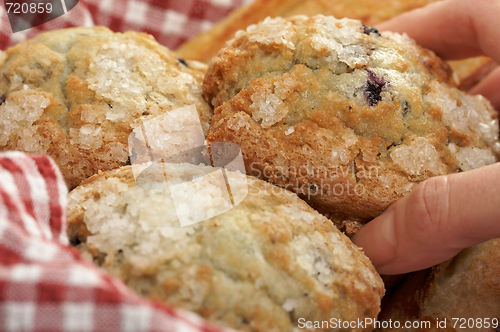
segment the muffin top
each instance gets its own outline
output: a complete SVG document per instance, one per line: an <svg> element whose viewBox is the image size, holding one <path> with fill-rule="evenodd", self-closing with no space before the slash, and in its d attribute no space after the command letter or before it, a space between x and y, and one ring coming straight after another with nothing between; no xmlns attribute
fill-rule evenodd
<svg viewBox="0 0 500 332"><path fill-rule="evenodd" d="M207 132L212 112L201 96L201 83L206 67L199 63L177 59L173 53L159 44L149 35L135 32L115 33L104 27L91 28L75 28L46 32L33 39L21 43L3 52L0 64L0 94L2 98L0 109L0 150L19 150L27 152L47 154L53 158L61 169L70 189L98 171L115 168L127 163L129 154L127 145L129 132L143 121L184 106L196 105L203 129Z"/></svg>
<svg viewBox="0 0 500 332"><path fill-rule="evenodd" d="M241 146L248 172L298 193L315 207L342 223L349 220L365 222L381 213L386 207L409 191L418 183L432 176L469 170L495 162L499 151L497 114L487 100L480 96L471 96L457 90L449 67L431 51L419 47L407 36L388 32L380 33L374 28L363 25L356 20L320 16L310 17L297 16L289 19L269 18L238 33L212 60L204 81L204 96L215 107L214 116L208 139L212 141L231 141ZM357 193L347 194L348 187L358 187ZM305 167L301 176L297 169ZM365 170L373 170L368 177Z"/></svg>
<svg viewBox="0 0 500 332"><path fill-rule="evenodd" d="M121 279L131 288L142 295L191 310L214 322L243 331L282 332L295 332L301 318L306 321L315 321L335 319L345 321L376 317L384 290L382 282L370 261L346 236L337 230L329 220L311 208L294 194L265 182L242 174L226 171L225 178L231 185L231 197L245 197L239 204L223 213L206 220L181 228L179 223L180 215L186 212L187 201L193 201L193 213L211 210L227 203L217 183L217 173L210 167L185 164L154 164L142 170L135 181L131 165L91 177L69 194L68 225L70 241L99 265ZM168 174L168 186L161 187L164 174ZM342 329L324 328L316 331L336 331Z"/></svg>

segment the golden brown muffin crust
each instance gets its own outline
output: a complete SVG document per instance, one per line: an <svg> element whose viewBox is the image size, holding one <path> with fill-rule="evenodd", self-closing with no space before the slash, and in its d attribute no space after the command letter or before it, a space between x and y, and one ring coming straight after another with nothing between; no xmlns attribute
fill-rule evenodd
<svg viewBox="0 0 500 332"><path fill-rule="evenodd" d="M175 209L168 190L145 189L134 184L131 166L93 176L69 194L69 239L95 262L122 280L135 291L145 296L191 310L214 322L243 331L270 331L291 332L297 329L300 318L309 321L328 321L332 318L353 321L376 317L383 292L382 282L368 258L327 220L292 193L251 177L247 178L248 196L236 207L208 220L187 227L179 227ZM165 164L168 173L185 180L206 171L206 167ZM207 190L207 196L199 203L219 201L217 191ZM339 331L334 328L324 328L316 331ZM227 171L228 180L237 176ZM170 176L169 181L178 182ZM351 331L362 331L361 327Z"/></svg>
<svg viewBox="0 0 500 332"><path fill-rule="evenodd" d="M201 83L206 67L195 62L180 62L173 53L159 44L150 35L135 32L117 33L102 27L90 28L74 28L44 33L33 39L21 43L7 50L0 71L0 93L3 102L0 108L0 150L19 150L31 153L49 154L55 160L62 172L70 189L98 171L116 168L128 163L128 135L141 122L183 106L196 105L205 134L207 132L212 111L201 96Z"/></svg>
<svg viewBox="0 0 500 332"><path fill-rule="evenodd" d="M269 181L297 193L314 207L329 216L339 227L353 230L376 216L420 182L430 177L470 169L495 162L499 151L497 114L484 98L469 96L455 89L450 68L433 53L414 44L408 37L390 33L381 34L375 29L347 19L320 16L269 19L238 33L212 61L204 81L204 95L216 109L207 140L232 142L239 145L243 154L247 173Z"/></svg>

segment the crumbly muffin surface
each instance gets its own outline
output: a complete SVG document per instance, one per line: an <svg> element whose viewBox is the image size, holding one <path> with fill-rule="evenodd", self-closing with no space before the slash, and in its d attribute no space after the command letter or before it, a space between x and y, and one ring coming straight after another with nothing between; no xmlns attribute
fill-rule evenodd
<svg viewBox="0 0 500 332"><path fill-rule="evenodd" d="M382 321L400 321L400 328L380 328L380 332L412 331L422 331L416 328L402 328L405 321L411 320L420 321L421 326L427 325L426 331L436 332L443 329L445 322L450 331L458 331L466 329L470 331L497 331L500 324L498 313L500 309L500 284L498 278L500 271L500 239L493 239L463 250L453 258L431 268L401 276L389 292L382 305L382 311L378 318ZM489 317L485 321L482 317ZM471 324L472 320L478 324Z"/></svg>
<svg viewBox="0 0 500 332"><path fill-rule="evenodd" d="M47 154L53 158L61 169L69 187L73 188L84 179L102 170L112 169L127 163L129 153L127 145L128 135L141 122L183 106L196 105L202 125L206 134L212 112L201 96L201 83L206 67L201 64L177 59L173 53L159 44L149 35L135 32L115 33L106 28L73 28L44 33L33 39L19 44L7 50L0 64L0 94L2 98L0 109L0 150L19 150L31 153Z"/></svg>
<svg viewBox="0 0 500 332"><path fill-rule="evenodd" d="M298 16L289 19L271 18L238 33L212 61L204 81L204 93L215 109L208 141L232 141L241 147L249 173L296 192L319 210L328 215L341 227L347 227L353 231L361 224L379 215L385 208L408 192L421 181L433 176L463 171L494 163L500 150L497 114L483 97L467 95L455 89L450 69L433 53L418 46L406 36L388 32L383 34L354 20L320 16L309 18Z"/></svg>
<svg viewBox="0 0 500 332"><path fill-rule="evenodd" d="M168 179L169 183L183 183L183 195L198 185L193 179L207 174L208 167L183 164L158 164L150 176L142 176L141 186L136 185L131 167L127 166L92 177L69 194L69 236L72 243L102 267L121 279L130 287L142 295L193 311L214 322L243 331L282 332L296 331L300 318L309 321L329 321L333 318L345 321L376 317L384 290L382 282L368 258L343 234L334 227L331 222L311 208L294 194L260 180L237 173L226 172L227 180L233 184L232 195L237 197L244 181L248 186L248 196L234 208L215 217L186 227L179 227L179 208L172 199L175 189L147 189L145 184L150 178L152 187L164 173L173 174ZM210 184L185 199L196 199L199 209L214 207L222 203L220 191ZM338 329L323 328L315 331L337 331Z"/></svg>

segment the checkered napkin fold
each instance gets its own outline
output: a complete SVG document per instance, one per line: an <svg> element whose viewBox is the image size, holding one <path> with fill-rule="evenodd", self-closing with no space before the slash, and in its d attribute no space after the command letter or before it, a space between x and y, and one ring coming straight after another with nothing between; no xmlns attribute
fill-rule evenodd
<svg viewBox="0 0 500 332"><path fill-rule="evenodd" d="M194 314L141 298L126 287L122 282L106 273L82 257L76 249L69 247L66 232L66 200L67 190L62 177L56 165L49 157L29 155L19 152L0 153L0 331L108 331L221 332L230 330L213 327Z"/></svg>
<svg viewBox="0 0 500 332"><path fill-rule="evenodd" d="M15 33L12 32L7 13L9 0L0 0L0 27L0 49L4 50L17 43L35 36L40 32L77 26L105 26L116 32L122 32L130 30L145 32L154 36L159 43L173 50L188 39L208 29L216 22L223 18L230 12L242 4L244 0L78 0L66 0L72 3L78 2L75 6L65 14L51 21L33 28ZM62 0L37 0L37 2L49 3L60 6ZM29 3L36 0L24 0Z"/></svg>
<svg viewBox="0 0 500 332"><path fill-rule="evenodd" d="M210 325L194 314L143 299L133 293L120 281L107 274L82 258L78 252L69 246L66 231L66 198L67 190L58 169L50 158L45 156L32 156L17 152L0 153L0 331L132 331L206 332L227 331ZM66 14L39 26L13 34L8 18L4 0L0 7L0 48L4 49L44 31L77 26L104 25L115 31L137 30L152 34L160 43L172 49L191 37L206 29L241 4L242 0L82 0Z"/></svg>

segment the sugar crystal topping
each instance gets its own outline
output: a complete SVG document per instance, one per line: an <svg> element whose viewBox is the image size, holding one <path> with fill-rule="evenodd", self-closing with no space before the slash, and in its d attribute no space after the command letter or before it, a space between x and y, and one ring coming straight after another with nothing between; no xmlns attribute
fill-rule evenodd
<svg viewBox="0 0 500 332"><path fill-rule="evenodd" d="M418 52L415 42L405 34L385 32L381 35L373 29L362 26L358 20L340 19L319 15L311 18L301 17L267 19L263 22L249 27L246 32L240 31L235 39L247 38L252 42L269 44L274 37L279 38L275 42L287 40L296 46L287 46L289 50L294 50L295 63L304 63L317 75L317 68L327 66L329 70L336 73L329 80L329 84L333 84L335 93L349 98L350 102L362 105L376 106L380 101L395 102L405 105L414 98L415 90L420 90L424 104L424 110L437 108L442 115L442 121L450 130L462 133L470 137L477 137L489 146L495 154L500 154L500 144L498 140L499 125L494 110L483 97L468 95L440 82L426 71L422 71L419 65L414 63L415 59L405 54L405 47L409 48L406 53ZM446 170L439 153L431 144L424 144L425 137L414 141L409 145L403 145L392 151L391 159L400 165L408 174L417 176L429 171L433 174L442 174ZM253 120L260 121L262 128L267 128L285 119L289 112L289 106L282 88L277 84L289 85L286 80L288 68L283 75L284 80L275 82L273 87L266 85L266 92L254 93L251 97L251 105ZM346 159L341 152L333 151L333 159ZM343 63L354 70L346 72L338 63ZM430 89L424 88L425 83L430 81ZM289 31L289 38L284 38L286 31ZM307 90L303 94L307 99ZM335 94L329 90L327 94Z"/></svg>
<svg viewBox="0 0 500 332"><path fill-rule="evenodd" d="M453 129L466 134L479 136L485 143L494 148L498 138L499 126L498 119L493 117L495 113L484 97L478 95L474 96L468 95L460 91L447 89L435 81L432 86L433 90L424 97L425 101L438 107L442 112L442 119L445 124Z"/></svg>
<svg viewBox="0 0 500 332"><path fill-rule="evenodd" d="M51 103L50 99L43 94L30 89L26 84L23 90L17 92L13 92L9 95L4 103L0 107L0 146L5 146L9 140L10 135L22 128L29 128L41 117L45 110ZM25 139L22 144L29 148L29 152L34 150L29 147L30 143L29 137L32 131L29 131L22 135Z"/></svg>
<svg viewBox="0 0 500 332"><path fill-rule="evenodd" d="M258 201L269 194L269 201L263 201L263 206L258 208L252 203L242 203L226 213L208 221L184 227L179 227L177 215L181 212L172 199L174 187L163 189L145 189L138 186L130 186L117 177L102 178L94 182L92 187L78 187L69 194L69 211L83 208L85 224L92 235L87 238L87 245L104 253L116 253L119 249L138 274L154 270L165 271L155 276L160 284L164 278L177 276L176 269L180 266L189 266L201 261L205 264L213 262L214 269L219 270L233 281L227 270L239 273L233 261L224 262L214 250L219 242L236 241L245 248L238 251L239 256L249 254L249 259L264 265L263 276L281 268L273 265L263 253L261 237L272 236L266 233L259 233L259 229L265 230L278 225L279 232L273 231L271 235L280 241L280 235L289 239L281 243L288 245L294 268L300 268L308 275L319 290L332 297L339 296L335 284L342 284L346 275L359 269L365 277L358 288L378 286L379 282L362 262L353 256L358 249L335 230L327 231L320 224L328 221L298 200L295 194L268 186L257 185L257 180L227 172L228 180L245 181L256 186L248 192ZM168 173L177 175L168 179L172 184L187 186L194 190L181 191L187 201L197 201L201 210L227 203L217 188L196 189L198 177L211 171L209 167L165 164ZM282 299L280 303L285 311L293 310L296 303L292 300ZM255 287L265 287L275 280L268 277L255 281ZM214 234L215 238L204 239L203 234ZM274 195L280 196L279 202L273 200ZM193 192L200 196L192 197Z"/></svg>
<svg viewBox="0 0 500 332"><path fill-rule="evenodd" d="M273 85L268 84L264 92L255 93L250 97L253 103L249 106L253 111L252 116L255 121L259 121L262 120L261 125L263 128L267 128L282 120L287 116L289 111L288 108L284 102L287 97L299 83L292 76L286 75L282 80L274 82Z"/></svg>
<svg viewBox="0 0 500 332"><path fill-rule="evenodd" d="M69 130L70 142L71 144L78 145L82 148L87 150L92 149L99 149L102 145L102 139L104 134L101 127L89 124L84 125L78 129L72 128Z"/></svg>
<svg viewBox="0 0 500 332"><path fill-rule="evenodd" d="M365 66L369 64L369 55L370 51L364 42L359 22L347 18L336 20L320 15L314 18L311 29L314 33L311 38L313 48L319 51L325 49L330 51L325 55L332 61L340 61L346 63L349 67L353 68L358 65Z"/></svg>
<svg viewBox="0 0 500 332"><path fill-rule="evenodd" d="M433 145L424 137L418 137L412 141L411 141L409 145L403 144L393 149L390 155L391 159L398 165L399 165L404 172L411 176L416 176L423 175L424 172L430 172L434 175L439 175L446 174L446 167L440 159L440 155Z"/></svg>
<svg viewBox="0 0 500 332"><path fill-rule="evenodd" d="M89 84L89 88L95 91L100 95L110 100L117 101L122 101L125 99L129 99L133 100L144 95L149 87L142 83L146 80L154 80L157 72L151 68L157 67L159 71L165 70L165 66L157 54L151 52L147 52L133 43L117 42L112 42L102 47L99 54L95 58L94 62L90 64L89 69L93 76L88 79ZM145 77L136 72L138 68Z"/></svg>
<svg viewBox="0 0 500 332"><path fill-rule="evenodd" d="M106 113L106 119L116 122L126 118L128 114L145 111L148 107L152 111L157 108L173 109L177 105L171 100L184 101L185 105L197 103L201 96L201 89L196 82L193 76L174 67L168 67L164 60L156 52L140 46L131 41L121 41L104 44L89 67L91 75L87 80L90 89L95 91L99 98L103 98L110 102L111 107Z"/></svg>
<svg viewBox="0 0 500 332"><path fill-rule="evenodd" d="M263 22L263 24L253 24L247 27L246 32L251 34L249 38L250 41L268 45L276 44L279 45L283 45L290 49L295 49L293 39L296 34L295 26L290 22L286 21L281 18L273 18L267 17ZM242 31L237 31L236 37L242 36L245 33Z"/></svg>
<svg viewBox="0 0 500 332"><path fill-rule="evenodd" d="M496 159L494 154L491 149L482 149L471 146L467 147L459 147L451 142L448 147L452 153L456 156L458 162L458 166L464 171L466 171L481 167L495 163Z"/></svg>

